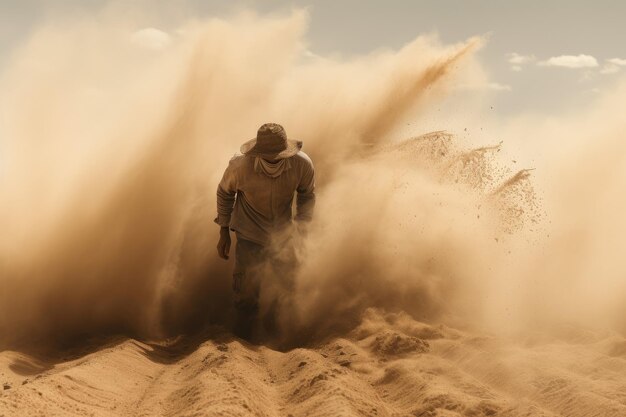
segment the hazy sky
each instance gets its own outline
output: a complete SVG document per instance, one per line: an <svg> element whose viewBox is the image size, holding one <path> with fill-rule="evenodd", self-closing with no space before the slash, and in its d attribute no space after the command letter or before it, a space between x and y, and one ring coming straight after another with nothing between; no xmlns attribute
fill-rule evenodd
<svg viewBox="0 0 626 417"><path fill-rule="evenodd" d="M552 114L583 105L599 92L610 88L626 69L626 26L623 22L626 11L626 2L615 0L582 1L578 0L530 1L494 0L440 0L434 1L406 0L384 1L334 0L307 1L301 0L271 0L265 1L243 0L145 0L119 2L115 10L124 14L127 5L144 5L146 12L142 26L153 26L166 31L174 29L185 18L228 14L244 7L264 13L284 13L294 8L308 8L311 17L308 38L312 52L323 55L331 53L347 56L364 53L381 48L399 48L420 34L436 32L445 43L461 41L471 36L489 34L489 42L479 55L494 84L494 102L502 113L535 113ZM105 7L106 0L0 0L0 69L6 66L11 50L39 24L47 19L88 13ZM168 11L157 17L159 9Z"/></svg>

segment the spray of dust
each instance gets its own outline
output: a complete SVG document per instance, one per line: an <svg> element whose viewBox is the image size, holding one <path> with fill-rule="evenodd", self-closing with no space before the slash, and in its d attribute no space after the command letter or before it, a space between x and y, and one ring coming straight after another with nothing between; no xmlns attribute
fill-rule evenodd
<svg viewBox="0 0 626 417"><path fill-rule="evenodd" d="M266 121L282 122L289 135L304 141L305 150L316 164L318 197L315 219L299 246L302 258L293 289L287 292L271 281L264 286L264 307L280 299L279 323L290 344L350 329L368 307L406 311L418 319L501 323L502 311L515 311L515 323L522 323L539 298L537 289L525 283L538 276L551 289L563 280L570 256L591 261L603 245L585 248L570 254L571 242L549 241L549 251L535 252L526 235L526 225L537 221L537 208L528 171L513 172L495 162L499 145L465 150L452 135L442 131L403 141L390 141L390 135L408 113L426 110L452 91L457 80L477 82L473 52L482 45L479 38L458 45L442 46L432 37L420 37L401 49L347 59L328 59L307 53L303 39L307 15L297 11L287 18L263 17L245 13L231 18L189 23L158 48L145 48L133 41L133 27L114 22L80 21L42 27L17 51L0 84L0 137L2 154L0 197L0 337L4 346L27 340L65 340L115 331L146 338L181 332L209 323L227 324L231 316L230 264L218 259L215 249L218 231L214 223L216 185L230 156ZM619 297L605 298L598 292L593 305L605 304L604 313L615 307ZM527 298L510 290L524 284ZM572 304L582 300L577 292L568 299ZM568 222L558 229L566 240ZM552 255L549 269L538 266ZM564 209L555 206L553 214L560 217ZM596 233L591 221L585 233Z"/></svg>

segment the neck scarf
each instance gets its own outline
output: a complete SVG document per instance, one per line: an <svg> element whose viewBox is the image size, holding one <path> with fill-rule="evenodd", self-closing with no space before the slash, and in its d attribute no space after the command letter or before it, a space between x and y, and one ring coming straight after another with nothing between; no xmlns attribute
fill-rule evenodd
<svg viewBox="0 0 626 417"><path fill-rule="evenodd" d="M291 168L289 158L285 159L282 159L275 163L271 163L267 161L261 157L255 157L254 168L256 172L264 174L272 178L276 178L280 176L284 171Z"/></svg>

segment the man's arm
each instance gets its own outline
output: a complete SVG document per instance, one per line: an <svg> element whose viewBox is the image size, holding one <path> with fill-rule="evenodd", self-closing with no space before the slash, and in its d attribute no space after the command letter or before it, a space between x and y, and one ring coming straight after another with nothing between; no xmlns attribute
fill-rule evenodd
<svg viewBox="0 0 626 417"><path fill-rule="evenodd" d="M217 192L217 216L214 221L219 225L224 228L228 228L229 226L234 205L236 198L236 191L225 187L224 180L218 185Z"/></svg>
<svg viewBox="0 0 626 417"><path fill-rule="evenodd" d="M214 221L220 226L220 238L217 247L218 255L224 259L228 259L231 243L229 228L232 213L236 198L236 176L231 162L225 171L223 177L218 186L217 191L217 216Z"/></svg>
<svg viewBox="0 0 626 417"><path fill-rule="evenodd" d="M306 163L304 166L300 182L297 188L296 209L296 215L295 217L296 221L302 221L306 222L312 220L315 203L315 174L313 165L311 160L306 155Z"/></svg>

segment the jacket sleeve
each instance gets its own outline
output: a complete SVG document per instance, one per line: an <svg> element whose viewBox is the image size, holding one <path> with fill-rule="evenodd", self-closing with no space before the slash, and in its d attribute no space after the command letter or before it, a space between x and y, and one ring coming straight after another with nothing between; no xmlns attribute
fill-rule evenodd
<svg viewBox="0 0 626 417"><path fill-rule="evenodd" d="M312 162L307 155L302 171L301 179L297 188L296 209L296 213L295 220L300 221L308 221L312 220L315 203L315 171Z"/></svg>
<svg viewBox="0 0 626 417"><path fill-rule="evenodd" d="M222 227L227 227L229 226L236 198L237 182L236 170L234 166L233 160L231 160L217 188L217 216L214 221Z"/></svg>

